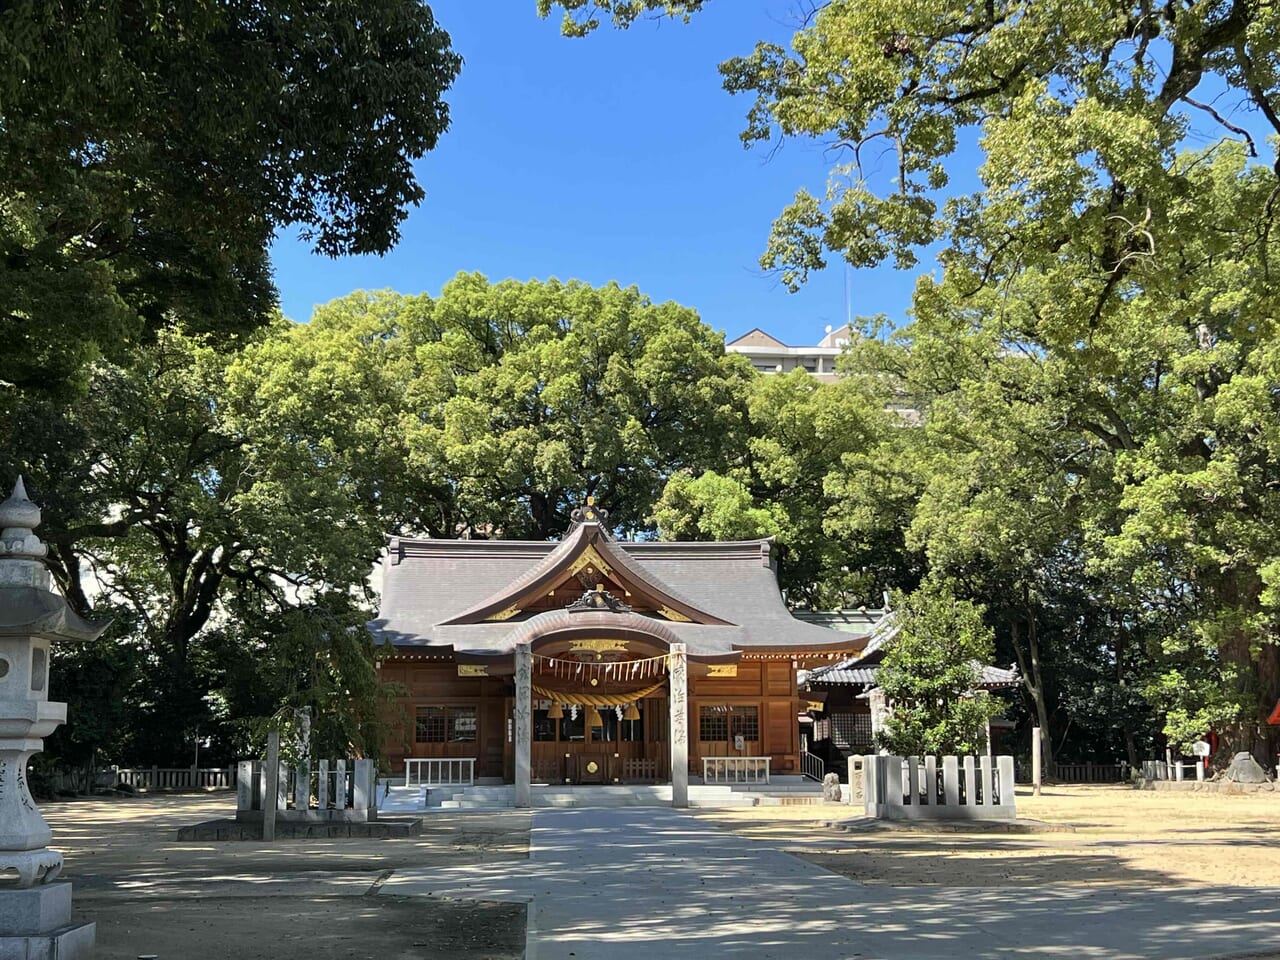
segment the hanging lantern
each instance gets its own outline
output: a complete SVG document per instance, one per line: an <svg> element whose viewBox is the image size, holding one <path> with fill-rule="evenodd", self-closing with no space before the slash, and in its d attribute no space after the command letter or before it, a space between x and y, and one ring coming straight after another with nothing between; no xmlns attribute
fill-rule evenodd
<svg viewBox="0 0 1280 960"><path fill-rule="evenodd" d="M602 726L603 722L597 709L591 705L587 705L584 710L584 722L586 727L590 728Z"/></svg>
<svg viewBox="0 0 1280 960"><path fill-rule="evenodd" d="M635 701L631 701L627 703L625 711L623 715L623 719L629 721L637 721L641 719L639 710Z"/></svg>
<svg viewBox="0 0 1280 960"><path fill-rule="evenodd" d="M553 702L548 710L547 715L548 719L558 720L564 717L563 708L559 702Z"/></svg>

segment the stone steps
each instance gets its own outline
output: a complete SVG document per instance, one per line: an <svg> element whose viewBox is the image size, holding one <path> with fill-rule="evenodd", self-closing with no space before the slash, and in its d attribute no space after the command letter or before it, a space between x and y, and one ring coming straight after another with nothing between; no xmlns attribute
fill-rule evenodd
<svg viewBox="0 0 1280 960"><path fill-rule="evenodd" d="M458 786L409 787L393 780L380 782L378 787L379 809L381 813L419 813L432 809L455 810L508 809L514 808L514 785L494 783ZM691 783L689 787L690 806L702 808L733 808L821 803L821 785L803 778L775 778L772 784L713 784ZM534 784L530 793L533 807L587 807L668 806L672 800L670 784L573 786Z"/></svg>

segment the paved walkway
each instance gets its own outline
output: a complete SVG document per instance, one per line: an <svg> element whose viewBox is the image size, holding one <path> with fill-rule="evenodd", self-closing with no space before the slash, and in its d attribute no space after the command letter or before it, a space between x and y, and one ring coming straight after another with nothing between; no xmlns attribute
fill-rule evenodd
<svg viewBox="0 0 1280 960"><path fill-rule="evenodd" d="M446 869L399 869L379 887L386 894L530 902L527 960L630 960L752 958L843 960L1006 957L1160 958L1164 960L1218 957L1280 948L1280 891L1221 888L1135 889L1111 887L999 889L863 886L757 842L722 831L688 814L659 807L536 811L528 861Z"/></svg>

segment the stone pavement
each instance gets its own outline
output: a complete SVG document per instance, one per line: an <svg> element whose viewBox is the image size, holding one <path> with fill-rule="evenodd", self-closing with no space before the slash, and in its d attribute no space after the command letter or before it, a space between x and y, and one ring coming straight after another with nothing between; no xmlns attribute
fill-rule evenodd
<svg viewBox="0 0 1280 960"><path fill-rule="evenodd" d="M1280 949L1280 890L1227 888L1140 889L1091 886L1015 889L865 886L823 870L762 843L721 831L689 814L668 809L591 808L535 812L529 860L452 868L396 870L378 889L382 894L529 902L527 960L625 960L815 957L823 960L1011 957L1206 958Z"/></svg>

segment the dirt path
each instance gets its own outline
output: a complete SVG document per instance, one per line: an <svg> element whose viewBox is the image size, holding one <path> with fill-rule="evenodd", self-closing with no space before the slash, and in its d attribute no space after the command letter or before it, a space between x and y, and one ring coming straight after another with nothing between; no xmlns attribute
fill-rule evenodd
<svg viewBox="0 0 1280 960"><path fill-rule="evenodd" d="M1280 859L1274 855L1280 840L1280 795L1227 796L1208 794L1135 791L1128 786L1053 786L1037 799L1020 790L1017 800L1019 816L1075 826L1074 833L996 834L843 833L823 827L820 822L833 819L830 807L783 807L707 812L707 818L747 836L774 843L834 872L869 884L1015 887L1064 883L1179 886L1280 886Z"/></svg>
<svg viewBox="0 0 1280 960"><path fill-rule="evenodd" d="M73 882L76 917L97 922L99 960L130 960L150 954L162 960L267 960L373 960L430 956L475 960L513 960L523 955L525 923L524 905L369 896L392 871L410 866L451 866L527 858L530 817L525 813L434 815L425 820L423 836L408 839L185 843L175 841L178 827L226 815L234 799L223 793L48 803L41 808L66 859L65 877Z"/></svg>

